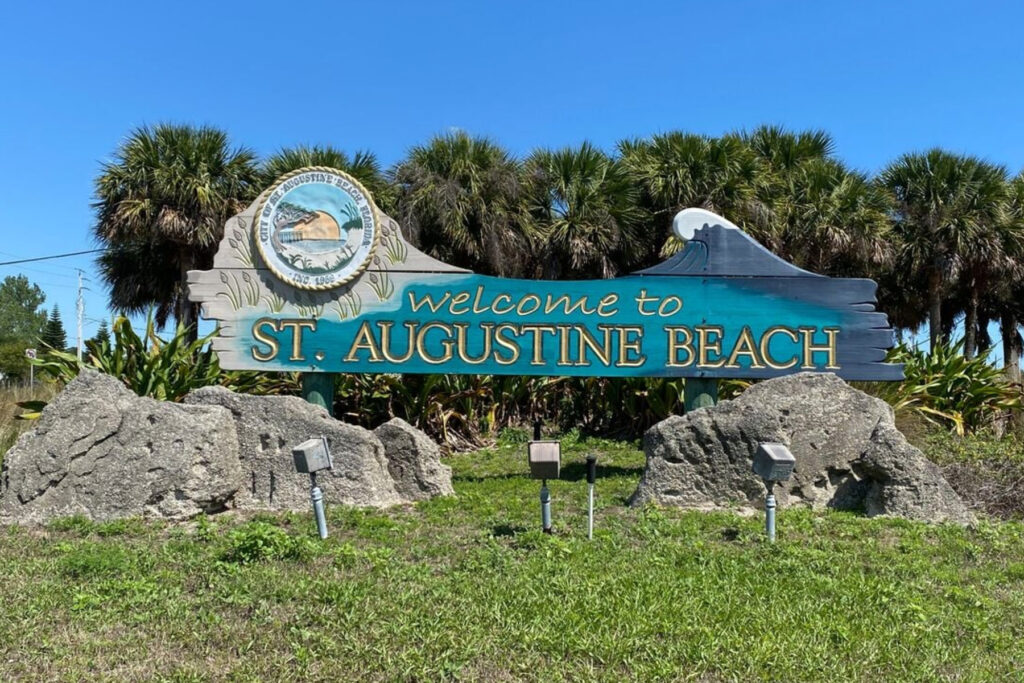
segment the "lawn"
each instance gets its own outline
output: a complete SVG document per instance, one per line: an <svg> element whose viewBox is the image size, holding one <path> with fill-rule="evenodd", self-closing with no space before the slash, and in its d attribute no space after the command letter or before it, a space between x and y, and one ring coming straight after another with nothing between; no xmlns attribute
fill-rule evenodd
<svg viewBox="0 0 1024 683"><path fill-rule="evenodd" d="M551 483L556 535L539 534L538 484L525 478L524 444L503 442L493 449L452 456L457 496L388 511L328 510L332 537L322 544L313 534L310 514L214 517L176 526L132 521L104 524L69 518L44 529L0 528L0 668L4 679L307 680L759 680L987 680L1017 678L1024 665L1024 524L984 522L974 529L862 518L852 514L780 509L778 544L769 547L761 534L761 518L623 506L641 472L643 457L635 445L569 437L562 480ZM600 456L595 540L586 540L584 455Z"/></svg>

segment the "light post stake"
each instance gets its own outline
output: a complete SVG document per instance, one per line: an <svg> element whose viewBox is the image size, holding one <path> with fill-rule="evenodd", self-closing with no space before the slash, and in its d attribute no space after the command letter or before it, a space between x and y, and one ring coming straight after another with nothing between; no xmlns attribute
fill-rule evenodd
<svg viewBox="0 0 1024 683"><path fill-rule="evenodd" d="M542 521L542 530L544 534L552 534L551 513L551 502L549 489L547 487L547 479L542 480L542 486L540 492L541 513Z"/></svg>
<svg viewBox="0 0 1024 683"><path fill-rule="evenodd" d="M310 473L311 487L311 498L319 536L322 540L328 538L328 533L324 508L323 499L323 494L317 483L316 475L315 471Z"/></svg>
<svg viewBox="0 0 1024 683"><path fill-rule="evenodd" d="M766 481L767 493L765 503L765 520L766 532L769 543L774 543L776 539L776 500L773 492L774 482Z"/></svg>
<svg viewBox="0 0 1024 683"><path fill-rule="evenodd" d="M594 489L596 477L596 456L592 455L588 455L586 459L587 469L588 497L588 540L592 540L593 534L594 510Z"/></svg>
<svg viewBox="0 0 1024 683"><path fill-rule="evenodd" d="M752 468L754 472L763 479L766 488L765 511L765 527L768 543L774 543L776 539L776 499L774 493L774 487L778 482L789 480L795 468L796 462L794 456L784 444L776 443L759 443L753 458Z"/></svg>
<svg viewBox="0 0 1024 683"><path fill-rule="evenodd" d="M325 470L333 470L333 462L326 437L322 436L318 439L310 439L294 447L292 451L295 468L298 473L308 473L310 477L311 489L310 493L317 529L321 539L326 539L328 534L323 499L323 493L317 483L317 472Z"/></svg>

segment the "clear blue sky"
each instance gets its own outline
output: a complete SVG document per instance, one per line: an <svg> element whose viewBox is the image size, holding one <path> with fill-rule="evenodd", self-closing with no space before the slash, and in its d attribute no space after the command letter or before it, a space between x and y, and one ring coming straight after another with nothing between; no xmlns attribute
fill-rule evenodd
<svg viewBox="0 0 1024 683"><path fill-rule="evenodd" d="M713 134L768 123L827 129L836 139L840 156L862 170L876 171L901 153L937 145L982 156L1017 171L1024 167L1024 40L1024 4L1007 2L601 2L361 2L306 3L208 2L18 2L5 7L0 65L0 261L91 248L91 183L100 165L134 126L165 121L212 124L227 129L233 140L263 154L298 143L328 143L347 150L372 149L386 166L399 159L408 147L454 127L491 136L521 155L538 146L562 146L588 140L610 149L621 138L677 129ZM74 338L74 266L87 270L87 337L106 314L106 297L88 256L25 266L0 266L0 277L24 271L62 309L70 340Z"/></svg>

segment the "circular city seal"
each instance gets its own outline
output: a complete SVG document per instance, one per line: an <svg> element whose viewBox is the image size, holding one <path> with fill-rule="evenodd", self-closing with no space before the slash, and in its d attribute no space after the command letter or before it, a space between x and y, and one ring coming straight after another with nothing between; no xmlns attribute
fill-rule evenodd
<svg viewBox="0 0 1024 683"><path fill-rule="evenodd" d="M268 268L285 282L302 289L323 290L339 286L351 280L363 271L371 258L381 222L369 192L354 178L338 170L323 168L306 168L284 176L272 186L258 210L254 228L259 251Z"/></svg>

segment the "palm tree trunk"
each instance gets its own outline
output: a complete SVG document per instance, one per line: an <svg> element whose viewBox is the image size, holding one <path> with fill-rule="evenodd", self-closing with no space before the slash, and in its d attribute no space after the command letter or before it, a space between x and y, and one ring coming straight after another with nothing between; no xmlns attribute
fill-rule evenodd
<svg viewBox="0 0 1024 683"><path fill-rule="evenodd" d="M934 268L929 278L929 314L928 318L929 326L929 332L930 350L934 352L942 337L942 310L941 287L941 275L937 269Z"/></svg>
<svg viewBox="0 0 1024 683"><path fill-rule="evenodd" d="M176 322L187 330L186 339L190 342L195 341L198 337L196 321L195 306L188 298L187 276L189 271L193 266L193 254L187 249L183 249L180 253L179 263L180 267L180 279L179 284L180 290L175 311Z"/></svg>
<svg viewBox="0 0 1024 683"><path fill-rule="evenodd" d="M967 308L965 313L964 352L965 356L969 359L974 357L976 352L977 344L978 310L979 305L977 291L973 281L970 286L970 291Z"/></svg>
<svg viewBox="0 0 1024 683"><path fill-rule="evenodd" d="M1021 378L1020 367L1020 360L1021 354L1024 349L1024 344L1018 331L1018 321L1016 315L1011 312L1004 312L1001 317L1001 331L1003 347L1004 365L1004 372L1010 382L1019 383Z"/></svg>

